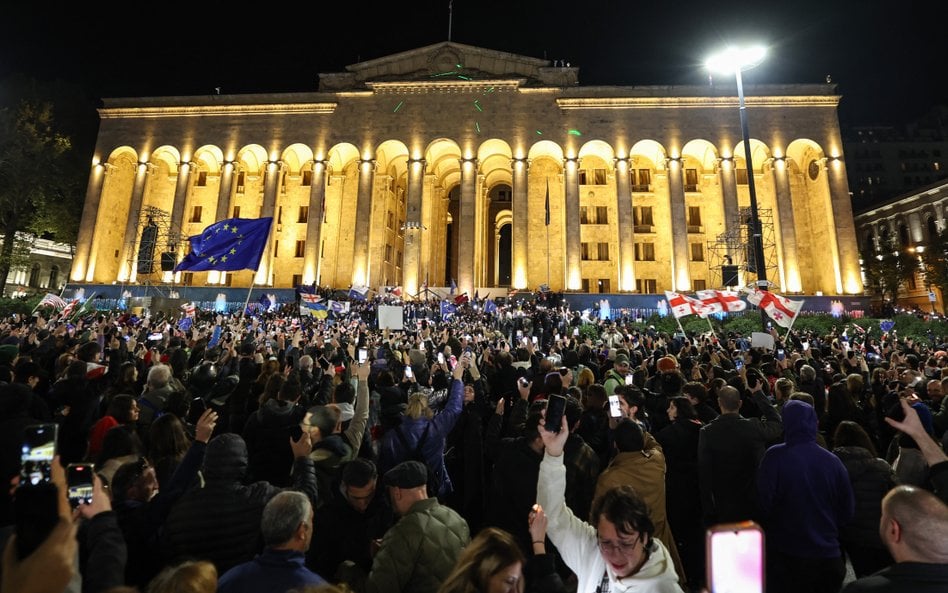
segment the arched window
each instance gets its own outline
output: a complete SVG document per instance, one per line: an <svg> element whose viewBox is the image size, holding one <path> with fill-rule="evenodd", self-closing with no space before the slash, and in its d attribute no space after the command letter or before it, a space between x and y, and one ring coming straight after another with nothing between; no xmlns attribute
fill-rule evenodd
<svg viewBox="0 0 948 593"><path fill-rule="evenodd" d="M31 268L28 284L29 287L34 288L39 288L40 280L40 270L41 272L40 264L34 263Z"/></svg>
<svg viewBox="0 0 948 593"><path fill-rule="evenodd" d="M47 288L54 290L59 288L58 285L59 267L55 265L51 267Z"/></svg>
<svg viewBox="0 0 948 593"><path fill-rule="evenodd" d="M935 220L934 216L929 215L926 220L926 223L929 240L933 240L938 235L938 231L937 224Z"/></svg>

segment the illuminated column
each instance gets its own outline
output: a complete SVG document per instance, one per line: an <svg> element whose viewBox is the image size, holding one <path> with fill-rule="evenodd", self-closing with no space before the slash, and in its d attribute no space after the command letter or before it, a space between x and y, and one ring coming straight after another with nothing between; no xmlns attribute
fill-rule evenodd
<svg viewBox="0 0 948 593"><path fill-rule="evenodd" d="M94 260L92 246L95 233L95 224L98 217L98 210L107 169L107 163L100 162L93 166L87 185L85 203L78 230L76 251L70 275L70 279L74 282L92 281L94 270Z"/></svg>
<svg viewBox="0 0 948 593"><path fill-rule="evenodd" d="M666 162L668 177L670 209L670 226L672 246L671 270L673 290L678 291L685 291L690 290L689 250L686 223L685 196L684 192L683 175L680 158L669 158Z"/></svg>
<svg viewBox="0 0 948 593"><path fill-rule="evenodd" d="M616 178L617 202L619 283L619 290L630 292L635 290L634 255L633 208L629 172L629 158L617 158L615 162L616 166L615 172Z"/></svg>
<svg viewBox="0 0 948 593"><path fill-rule="evenodd" d="M221 167L221 173L215 217L214 221L220 221L224 219L230 218L230 205L233 188L233 178L235 170L235 164L231 161L224 161ZM208 284L225 284L225 280L227 272L213 271L208 271Z"/></svg>
<svg viewBox="0 0 948 593"><path fill-rule="evenodd" d="M467 292L469 296L473 297L474 289L475 233L475 206L477 171L477 164L476 159L460 159L461 177L459 212L457 224L458 242L458 277L457 282L459 295Z"/></svg>
<svg viewBox="0 0 948 593"><path fill-rule="evenodd" d="M786 160L782 157L773 160L773 169L774 183L776 195L775 200L777 208L780 242L782 254L780 267L783 290L791 292L801 292L802 290L797 251L797 244L792 199Z"/></svg>
<svg viewBox="0 0 948 593"><path fill-rule="evenodd" d="M719 159L719 167L724 223L725 232L732 231L736 231L734 225L737 220L739 210L736 180L734 165L734 161L732 157L727 157ZM733 256L735 254L727 254Z"/></svg>
<svg viewBox="0 0 948 593"><path fill-rule="evenodd" d="M264 189L264 197L260 217L274 217L277 190L281 169L281 161L267 161L265 170ZM272 260L278 255L274 253L273 246L274 237L277 231L277 221L273 220L269 236L255 276L254 283L258 285L271 285L273 281L272 272Z"/></svg>
<svg viewBox="0 0 948 593"><path fill-rule="evenodd" d="M566 290L578 290L582 287L581 274L580 202L578 176L578 162L576 158L566 158L564 162L565 176L565 192L566 276ZM551 254L547 253L548 259Z"/></svg>
<svg viewBox="0 0 948 593"><path fill-rule="evenodd" d="M404 227L404 244L403 289L409 295L414 295L418 293L420 272L422 240L421 233L424 227L422 223L422 201L424 189L425 159L408 159L408 172L406 206L406 215Z"/></svg>
<svg viewBox="0 0 948 593"><path fill-rule="evenodd" d="M514 158L512 164L512 219L511 232L512 272L511 283L514 288L522 289L527 287L528 239L528 216L527 171L529 164L526 158Z"/></svg>
<svg viewBox="0 0 948 593"><path fill-rule="evenodd" d="M923 230L919 212L915 211L910 213L908 217L908 227L911 240L913 244L917 245L923 242Z"/></svg>
<svg viewBox="0 0 948 593"><path fill-rule="evenodd" d="M371 219L375 165L374 159L361 159L359 166L358 191L356 210L356 217L354 231L354 247L351 284L358 286L367 286L369 282L368 257L370 225Z"/></svg>
<svg viewBox="0 0 948 593"><path fill-rule="evenodd" d="M321 240L321 228L323 223L326 186L325 182L326 160L314 160L312 164L312 176L308 212L306 236L303 266L303 284L310 285L314 283L319 276L319 256Z"/></svg>
<svg viewBox="0 0 948 593"><path fill-rule="evenodd" d="M179 164L173 203L171 219L171 227L169 230L169 242L172 242L181 235L184 210L186 203L190 177L190 173L192 169L191 162L184 161ZM169 251L176 251L180 246L175 244L169 245Z"/></svg>
<svg viewBox="0 0 948 593"><path fill-rule="evenodd" d="M123 282L134 282L137 274L137 264L135 260L137 252L136 245L144 191L148 169L148 163L138 162L135 178L130 199L129 211L124 236L118 281Z"/></svg>
<svg viewBox="0 0 948 593"><path fill-rule="evenodd" d="M838 157L829 159L827 163L827 180L833 220L828 222L833 226L830 239L835 248L835 262L838 293L859 294L863 292L863 286L861 280L859 261L854 221L844 162Z"/></svg>

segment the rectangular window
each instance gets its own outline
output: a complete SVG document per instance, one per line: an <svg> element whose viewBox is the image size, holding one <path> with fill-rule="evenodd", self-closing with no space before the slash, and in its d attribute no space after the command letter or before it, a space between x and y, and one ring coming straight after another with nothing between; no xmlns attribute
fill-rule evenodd
<svg viewBox="0 0 948 593"><path fill-rule="evenodd" d="M273 256L276 257L278 256L279 248L279 240L275 240L274 243L273 252Z"/></svg>
<svg viewBox="0 0 948 593"><path fill-rule="evenodd" d="M692 282L692 290L697 291L706 290L707 286L706 281L702 279L693 279Z"/></svg>
<svg viewBox="0 0 948 593"><path fill-rule="evenodd" d="M748 185L748 174L746 168L738 168L735 170L736 178L736 183L739 185Z"/></svg>
<svg viewBox="0 0 948 593"><path fill-rule="evenodd" d="M608 206L596 206L596 224L608 224Z"/></svg>
<svg viewBox="0 0 948 593"><path fill-rule="evenodd" d="M386 225L389 230L394 230L394 212L390 211L388 211L386 215Z"/></svg>
<svg viewBox="0 0 948 593"><path fill-rule="evenodd" d="M598 260L603 261L609 261L609 242L599 242L598 245Z"/></svg>
<svg viewBox="0 0 948 593"><path fill-rule="evenodd" d="M589 209L585 206L580 206L580 224L590 224L589 215Z"/></svg>
<svg viewBox="0 0 948 593"><path fill-rule="evenodd" d="M309 206L300 206L299 210L298 223L308 223L308 214Z"/></svg>
<svg viewBox="0 0 948 593"><path fill-rule="evenodd" d="M701 243L690 243L691 261L700 262L704 261L704 245Z"/></svg>
<svg viewBox="0 0 948 593"><path fill-rule="evenodd" d="M582 241L581 246L581 261L590 261L590 253L589 248L590 244Z"/></svg>
<svg viewBox="0 0 948 593"><path fill-rule="evenodd" d="M207 185L207 171L199 171L196 181L196 186L203 187Z"/></svg>
<svg viewBox="0 0 948 593"><path fill-rule="evenodd" d="M632 187L632 191L641 192L645 192L649 191L649 186L651 182L650 169L630 169L630 180Z"/></svg>
<svg viewBox="0 0 948 593"><path fill-rule="evenodd" d="M694 192L698 191L698 176L697 169L687 168L689 169L685 169L685 173L684 190L687 192Z"/></svg>
<svg viewBox="0 0 948 593"><path fill-rule="evenodd" d="M593 169L593 185L606 185L607 181L606 173L606 169Z"/></svg>
<svg viewBox="0 0 948 593"><path fill-rule="evenodd" d="M700 227L702 225L701 218L701 210L700 206L688 206L688 226L696 226Z"/></svg>
<svg viewBox="0 0 948 593"><path fill-rule="evenodd" d="M384 261L387 262L391 262L392 260L392 245L388 244L389 245L385 245Z"/></svg>
<svg viewBox="0 0 948 593"><path fill-rule="evenodd" d="M233 275L234 274L225 272L223 273L224 277L224 285L228 287L232 286L233 279Z"/></svg>
<svg viewBox="0 0 948 593"><path fill-rule="evenodd" d="M313 173L312 170L302 170L301 185L304 186L312 186L312 177Z"/></svg>
<svg viewBox="0 0 948 593"><path fill-rule="evenodd" d="M581 288L582 292L589 293L590 282L589 279L584 278L581 282Z"/></svg>
<svg viewBox="0 0 948 593"><path fill-rule="evenodd" d="M281 173L280 184L281 189L281 193L285 194L287 191L287 172L285 171Z"/></svg>
<svg viewBox="0 0 948 593"><path fill-rule="evenodd" d="M305 249L305 240L297 240L295 247L295 257L300 258L304 257Z"/></svg>
<svg viewBox="0 0 948 593"><path fill-rule="evenodd" d="M611 293L611 282L609 278L598 279L598 287L600 293Z"/></svg>
<svg viewBox="0 0 948 593"><path fill-rule="evenodd" d="M302 285L302 274L294 274L292 277L292 286L295 287Z"/></svg>
<svg viewBox="0 0 948 593"><path fill-rule="evenodd" d="M283 207L281 206L279 207L278 207L276 224L282 224L282 213Z"/></svg>
<svg viewBox="0 0 948 593"><path fill-rule="evenodd" d="M236 190L237 193L245 193L245 172L239 172L237 177Z"/></svg>
<svg viewBox="0 0 948 593"><path fill-rule="evenodd" d="M192 214L190 221L192 223L200 223L202 214L202 206L198 205L193 207Z"/></svg>
<svg viewBox="0 0 948 593"><path fill-rule="evenodd" d="M578 184L583 185L587 184L587 173L585 169L578 169L577 172Z"/></svg>
<svg viewBox="0 0 948 593"><path fill-rule="evenodd" d="M193 273L189 272L183 272L181 278L181 285L186 286L193 286Z"/></svg>
<svg viewBox="0 0 948 593"><path fill-rule="evenodd" d="M647 294L653 294L657 293L657 284L655 279L648 279L640 278L636 280L636 291L640 293Z"/></svg>
<svg viewBox="0 0 948 593"><path fill-rule="evenodd" d="M232 210L232 218L239 218L240 216L240 210L241 210L240 206L234 206Z"/></svg>
<svg viewBox="0 0 948 593"><path fill-rule="evenodd" d="M633 211L634 223L634 232L641 233L650 233L654 224L651 206L636 206Z"/></svg>
<svg viewBox="0 0 948 593"><path fill-rule="evenodd" d="M635 261L655 261L654 243L648 242L642 242L640 243L635 243Z"/></svg>

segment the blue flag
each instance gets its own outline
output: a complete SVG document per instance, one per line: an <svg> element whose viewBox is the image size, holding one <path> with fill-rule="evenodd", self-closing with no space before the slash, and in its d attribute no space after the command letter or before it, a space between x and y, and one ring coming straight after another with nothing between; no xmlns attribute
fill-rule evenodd
<svg viewBox="0 0 948 593"><path fill-rule="evenodd" d="M366 300L367 295L369 288L364 286L351 286L349 292L348 297L353 300Z"/></svg>
<svg viewBox="0 0 948 593"><path fill-rule="evenodd" d="M446 318L455 314L456 310L456 306L446 301L442 301L440 306L440 310L442 318Z"/></svg>
<svg viewBox="0 0 948 593"><path fill-rule="evenodd" d="M887 333L893 329L895 325L895 322L890 320L880 321L880 327L881 331Z"/></svg>
<svg viewBox="0 0 948 593"><path fill-rule="evenodd" d="M455 281L453 277L452 276L450 287L450 294L454 296L456 289L457 291L457 286Z"/></svg>
<svg viewBox="0 0 948 593"><path fill-rule="evenodd" d="M178 329L182 331L188 331L192 326L193 322L193 318L189 316L186 316L179 321L177 325Z"/></svg>
<svg viewBox="0 0 948 593"><path fill-rule="evenodd" d="M258 219L246 219L236 218L223 220L207 227L201 234L189 237L190 251L175 268L175 272L184 270L195 271L217 270L222 271L233 271L246 269L257 270L267 242L272 222L272 216Z"/></svg>
<svg viewBox="0 0 948 593"><path fill-rule="evenodd" d="M492 299L488 298L484 306L484 313L491 313L496 312L497 308L495 301Z"/></svg>
<svg viewBox="0 0 948 593"><path fill-rule="evenodd" d="M266 293L262 294L258 301L264 310L269 310L272 304Z"/></svg>

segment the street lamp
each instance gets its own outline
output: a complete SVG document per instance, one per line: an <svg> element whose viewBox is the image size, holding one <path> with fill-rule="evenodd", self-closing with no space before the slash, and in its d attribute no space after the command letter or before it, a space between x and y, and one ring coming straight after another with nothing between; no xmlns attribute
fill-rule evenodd
<svg viewBox="0 0 948 593"><path fill-rule="evenodd" d="M742 71L753 68L762 62L766 54L766 50L763 46L739 47L731 46L711 56L706 62L706 66L710 71L735 75L739 101L739 110L747 173L751 216L752 237L758 289L764 290L768 288L766 265L763 248L762 231L758 210L748 123L742 81Z"/></svg>

